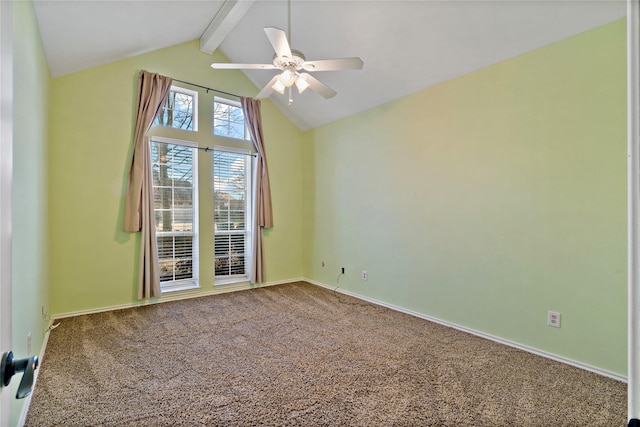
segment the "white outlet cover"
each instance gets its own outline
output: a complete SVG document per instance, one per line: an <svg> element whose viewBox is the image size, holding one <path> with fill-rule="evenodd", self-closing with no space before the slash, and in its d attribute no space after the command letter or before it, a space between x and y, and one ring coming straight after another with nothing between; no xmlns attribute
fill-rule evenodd
<svg viewBox="0 0 640 427"><path fill-rule="evenodd" d="M560 312L548 311L547 320L547 325L550 326L558 328L560 327L561 316Z"/></svg>

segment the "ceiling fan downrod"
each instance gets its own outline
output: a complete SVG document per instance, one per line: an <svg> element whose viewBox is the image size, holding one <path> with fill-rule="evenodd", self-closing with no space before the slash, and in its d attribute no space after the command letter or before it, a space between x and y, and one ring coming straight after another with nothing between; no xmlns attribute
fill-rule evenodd
<svg viewBox="0 0 640 427"><path fill-rule="evenodd" d="M291 20L291 0L288 0L287 4L288 6L287 10L288 20L287 25L288 35L288 39L289 45L292 51L293 61L296 62L295 67L293 71L294 84L299 77L297 70L299 66L300 68L305 60L304 56L299 52L293 50L291 46L293 45ZM293 101L293 95L292 86L288 86L288 107L291 108ZM302 56L302 61L299 65L297 62L300 58ZM290 65L287 69L294 68Z"/></svg>
<svg viewBox="0 0 640 427"><path fill-rule="evenodd" d="M288 0L288 29L287 27L288 33L288 38L290 46L292 45L292 38L291 19L291 0Z"/></svg>

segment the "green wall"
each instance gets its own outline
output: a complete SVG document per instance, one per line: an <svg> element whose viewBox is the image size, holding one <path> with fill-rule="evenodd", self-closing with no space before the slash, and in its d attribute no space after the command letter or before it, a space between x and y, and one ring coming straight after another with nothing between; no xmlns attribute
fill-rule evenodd
<svg viewBox="0 0 640 427"><path fill-rule="evenodd" d="M49 232L51 313L55 315L137 303L136 293L139 235L122 232L125 188L130 160L132 132L138 71L142 69L229 92L252 97L259 91L238 71L212 70L209 65L215 61L227 61L220 54L208 55L199 51L197 40L54 79L51 83L49 169ZM265 233L267 283L302 277L302 158L301 133L268 101L263 101L262 111L273 198L274 228ZM169 131L154 128L152 133L184 139L196 139L201 146L233 145L229 140L211 136L211 105L215 93L199 90L199 132ZM211 209L207 209L207 203L213 203L201 191L201 260L213 253L212 240L208 234L212 229ZM213 292L213 265L201 262L200 275L201 292ZM199 182L202 189L211 183L206 157L211 155L200 152Z"/></svg>
<svg viewBox="0 0 640 427"><path fill-rule="evenodd" d="M626 69L625 20L612 23L308 132L305 150L305 277L333 287L342 265L347 274L339 280L342 289L624 376L626 372ZM563 316L560 330L546 326L547 310L559 311ZM369 281L360 280L361 270L368 270Z"/></svg>
<svg viewBox="0 0 640 427"><path fill-rule="evenodd" d="M47 111L49 79L48 65L44 56L40 35L31 2L14 2L14 98L13 189L12 312L12 329L13 349L15 356L20 358L40 353L49 319L42 317L43 311L48 313L47 246ZM25 400L14 400L12 411L12 424L16 425ZM14 394L20 379L19 375L10 383ZM27 336L31 333L32 349L27 349Z"/></svg>

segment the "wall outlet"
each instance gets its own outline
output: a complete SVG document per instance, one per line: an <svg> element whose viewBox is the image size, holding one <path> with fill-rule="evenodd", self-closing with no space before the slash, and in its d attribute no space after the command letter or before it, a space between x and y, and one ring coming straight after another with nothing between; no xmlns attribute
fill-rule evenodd
<svg viewBox="0 0 640 427"><path fill-rule="evenodd" d="M325 267L325 263L323 260L321 263L322 268L323 267Z"/></svg>
<svg viewBox="0 0 640 427"><path fill-rule="evenodd" d="M548 311L547 318L547 325L553 327L560 328L561 314L557 312L552 311Z"/></svg>
<svg viewBox="0 0 640 427"><path fill-rule="evenodd" d="M32 350L32 335L30 331L27 336L27 354L31 354Z"/></svg>
<svg viewBox="0 0 640 427"><path fill-rule="evenodd" d="M345 274L345 269L343 266L341 269L341 274L345 275L343 274Z"/></svg>
<svg viewBox="0 0 640 427"><path fill-rule="evenodd" d="M365 281L368 279L368 272L365 270L363 270L362 273L362 280Z"/></svg>

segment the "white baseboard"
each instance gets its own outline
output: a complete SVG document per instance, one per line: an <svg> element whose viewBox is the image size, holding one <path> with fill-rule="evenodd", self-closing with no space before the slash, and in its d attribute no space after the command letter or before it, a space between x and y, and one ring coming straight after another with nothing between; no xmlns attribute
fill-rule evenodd
<svg viewBox="0 0 640 427"><path fill-rule="evenodd" d="M218 285L212 289L207 291L200 291L197 289L171 292L164 295L158 299L137 301L125 304L97 308L57 314L52 314L52 320L78 316L131 308L173 301L209 296L231 292L251 289L301 281L308 281L302 278L293 278L291 279L269 282L262 284L251 284L247 282L234 284Z"/></svg>
<svg viewBox="0 0 640 427"><path fill-rule="evenodd" d="M22 427L24 426L30 405L32 394L26 397L17 426ZM45 334L42 346L40 352L38 356L38 367L40 367L43 360L51 329L52 321L50 321L47 331ZM39 368L35 370L32 390L35 390L40 369Z"/></svg>
<svg viewBox="0 0 640 427"><path fill-rule="evenodd" d="M625 376L595 367L567 358L518 343L449 322L430 316L380 301L345 290L335 286L331 286L315 281L308 279L302 279L308 283L348 295L389 309L407 314L449 327L511 347L515 348L582 369L626 383L629 379Z"/></svg>

